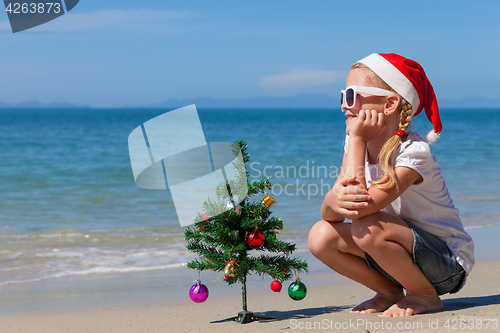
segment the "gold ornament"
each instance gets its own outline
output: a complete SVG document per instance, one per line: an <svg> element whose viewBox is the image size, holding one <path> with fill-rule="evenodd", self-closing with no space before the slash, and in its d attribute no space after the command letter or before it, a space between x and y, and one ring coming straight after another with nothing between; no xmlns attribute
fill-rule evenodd
<svg viewBox="0 0 500 333"><path fill-rule="evenodd" d="M267 193L265 197L262 199L262 203L269 209L276 201Z"/></svg>
<svg viewBox="0 0 500 333"><path fill-rule="evenodd" d="M234 267L235 263L238 267L239 266L237 262L236 264L236 259L231 259L233 260L225 261L226 265L224 269L223 273L226 278L233 277L235 277L234 271Z"/></svg>
<svg viewBox="0 0 500 333"><path fill-rule="evenodd" d="M228 276L229 277L235 277L234 270L234 263L232 262L228 262L226 265L224 270L223 273L227 279Z"/></svg>

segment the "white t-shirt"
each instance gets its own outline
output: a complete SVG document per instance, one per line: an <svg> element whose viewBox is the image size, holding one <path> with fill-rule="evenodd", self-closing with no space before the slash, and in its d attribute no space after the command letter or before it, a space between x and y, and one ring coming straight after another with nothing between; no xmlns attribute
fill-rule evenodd
<svg viewBox="0 0 500 333"><path fill-rule="evenodd" d="M416 132L411 132L406 139L394 153L394 167L408 167L418 172L424 180L420 183L412 185L382 211L404 218L447 244L454 254L458 262L469 274L474 264L474 245L472 239L464 230L459 214L452 201L441 173L439 165L432 152L428 143ZM365 175L368 187L370 186L369 181L381 178L384 174L377 164L369 164L366 155L365 162ZM346 135L345 152L347 151L349 137Z"/></svg>

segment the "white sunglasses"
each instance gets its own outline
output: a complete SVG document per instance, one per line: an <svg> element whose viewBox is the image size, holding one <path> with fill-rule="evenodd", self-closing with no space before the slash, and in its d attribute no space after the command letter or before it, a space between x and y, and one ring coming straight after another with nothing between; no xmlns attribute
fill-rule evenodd
<svg viewBox="0 0 500 333"><path fill-rule="evenodd" d="M383 89L374 87L354 86L348 86L345 90L341 90L341 104L345 103L347 108L353 108L356 103L356 97L358 93L364 93L376 96L387 96L395 92L390 91Z"/></svg>

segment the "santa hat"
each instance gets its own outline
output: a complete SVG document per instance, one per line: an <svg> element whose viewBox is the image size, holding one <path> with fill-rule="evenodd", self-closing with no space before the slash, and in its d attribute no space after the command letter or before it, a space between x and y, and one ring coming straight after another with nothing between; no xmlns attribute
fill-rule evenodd
<svg viewBox="0 0 500 333"><path fill-rule="evenodd" d="M421 65L414 61L395 54L377 54L373 53L358 62L365 65L369 68L412 105L412 117L418 115L424 108L428 119L433 124L434 130L427 133L426 140L431 144L437 141L442 128L437 101L433 88L426 75Z"/></svg>

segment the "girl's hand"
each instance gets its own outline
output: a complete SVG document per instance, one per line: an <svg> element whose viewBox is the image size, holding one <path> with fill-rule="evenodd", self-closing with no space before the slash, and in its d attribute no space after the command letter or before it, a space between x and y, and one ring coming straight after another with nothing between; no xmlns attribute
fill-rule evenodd
<svg viewBox="0 0 500 333"><path fill-rule="evenodd" d="M367 191L363 186L356 182L356 178L349 176L343 176L332 189L335 193L337 199L335 203L334 211L349 219L357 218L356 217L358 213L357 209L367 207L368 203L371 199Z"/></svg>
<svg viewBox="0 0 500 333"><path fill-rule="evenodd" d="M384 117L383 113L380 113L375 110L367 111L369 110L360 110L355 123L351 129L349 133L349 137L356 137L366 143L376 137L384 130L385 126L384 121Z"/></svg>

